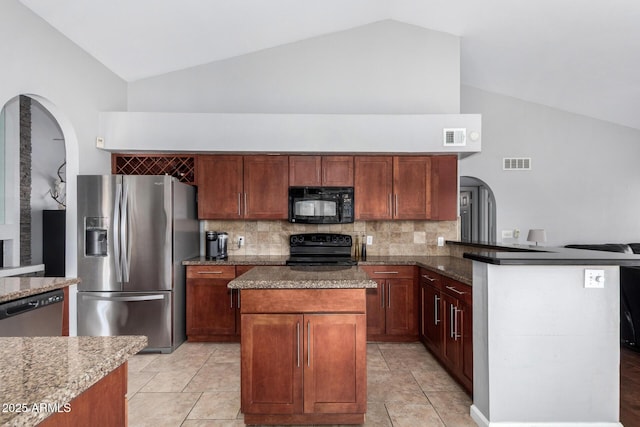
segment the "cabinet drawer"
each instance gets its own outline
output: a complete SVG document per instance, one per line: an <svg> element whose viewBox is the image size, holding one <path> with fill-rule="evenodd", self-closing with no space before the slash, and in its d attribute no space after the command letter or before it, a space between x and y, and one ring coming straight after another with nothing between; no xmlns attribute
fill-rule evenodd
<svg viewBox="0 0 640 427"><path fill-rule="evenodd" d="M187 279L231 279L235 278L235 266L219 265L212 265L208 266L187 266Z"/></svg>
<svg viewBox="0 0 640 427"><path fill-rule="evenodd" d="M413 278L415 273L415 266L379 265L377 266L360 266L372 279L383 278Z"/></svg>
<svg viewBox="0 0 640 427"><path fill-rule="evenodd" d="M447 277L443 277L441 281L442 283L442 291L457 299L463 301L468 304L472 304L472 291L471 287L467 285Z"/></svg>
<svg viewBox="0 0 640 427"><path fill-rule="evenodd" d="M420 268L419 273L419 277L420 283L425 285L429 285L439 290L442 288L442 284L443 280L441 275L424 268Z"/></svg>

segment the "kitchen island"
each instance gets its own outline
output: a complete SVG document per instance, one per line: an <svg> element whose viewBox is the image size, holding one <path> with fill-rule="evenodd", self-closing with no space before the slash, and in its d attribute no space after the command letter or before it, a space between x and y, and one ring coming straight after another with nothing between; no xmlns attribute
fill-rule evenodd
<svg viewBox="0 0 640 427"><path fill-rule="evenodd" d="M230 282L227 287L241 291L241 407L246 424L364 424L366 407L366 289L378 287L360 267L312 267L258 266Z"/></svg>
<svg viewBox="0 0 640 427"><path fill-rule="evenodd" d="M148 345L145 336L123 336L119 337L18 337L0 338L0 426L30 426L38 424L42 426L77 425L126 425L127 359Z"/></svg>

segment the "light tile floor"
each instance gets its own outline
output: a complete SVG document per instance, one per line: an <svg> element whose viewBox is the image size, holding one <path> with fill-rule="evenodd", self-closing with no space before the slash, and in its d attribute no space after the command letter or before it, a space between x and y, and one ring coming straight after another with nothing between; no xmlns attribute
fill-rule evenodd
<svg viewBox="0 0 640 427"><path fill-rule="evenodd" d="M129 426L134 427L142 426L165 427L219 427L244 426L240 405L240 344L208 343L185 343L169 355L150 354L136 355L129 360ZM368 381L368 407L365 426L396 427L457 427L476 426L469 414L471 399L451 378L420 343L368 343L367 351Z"/></svg>

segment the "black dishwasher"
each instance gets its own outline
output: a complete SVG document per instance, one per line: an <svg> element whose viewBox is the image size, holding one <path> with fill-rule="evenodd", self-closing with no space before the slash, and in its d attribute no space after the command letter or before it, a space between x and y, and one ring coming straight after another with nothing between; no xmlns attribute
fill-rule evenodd
<svg viewBox="0 0 640 427"><path fill-rule="evenodd" d="M0 337L43 336L62 336L62 327L64 292L62 289L59 289L2 303L0 303Z"/></svg>

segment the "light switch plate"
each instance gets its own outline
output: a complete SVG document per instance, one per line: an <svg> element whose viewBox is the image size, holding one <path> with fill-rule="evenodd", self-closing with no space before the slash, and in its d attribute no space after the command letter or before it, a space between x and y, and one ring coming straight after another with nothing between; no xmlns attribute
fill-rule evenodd
<svg viewBox="0 0 640 427"><path fill-rule="evenodd" d="M604 288L605 278L604 274L604 270L596 269L585 269L584 284L584 288Z"/></svg>
<svg viewBox="0 0 640 427"><path fill-rule="evenodd" d="M373 237L372 235L368 235L366 238L366 244L368 245L372 245L373 241Z"/></svg>

